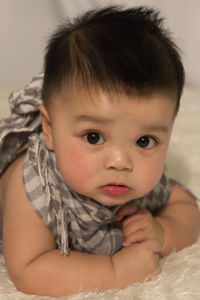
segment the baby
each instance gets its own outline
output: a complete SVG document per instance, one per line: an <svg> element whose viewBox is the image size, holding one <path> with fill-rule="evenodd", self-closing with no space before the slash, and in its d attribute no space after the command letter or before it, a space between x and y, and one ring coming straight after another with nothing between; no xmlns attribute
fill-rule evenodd
<svg viewBox="0 0 200 300"><path fill-rule="evenodd" d="M194 197L178 183L167 178L164 172L165 159L184 84L184 70L177 48L164 28L157 12L143 7L128 9L110 7L88 12L81 17L60 27L50 39L46 53L44 74L37 77L23 90L11 94L11 117L0 122L0 219L2 224L3 250L7 268L10 276L17 288L25 293L60 297L94 289L103 290L115 288L123 288L134 282L141 281L157 272L159 267L158 257L166 256L174 250L179 250L195 242L199 234L200 224L200 214Z"/></svg>

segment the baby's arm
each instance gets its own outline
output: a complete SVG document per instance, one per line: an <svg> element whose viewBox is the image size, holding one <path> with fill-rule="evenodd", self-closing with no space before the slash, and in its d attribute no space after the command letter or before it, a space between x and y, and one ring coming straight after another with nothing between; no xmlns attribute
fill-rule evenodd
<svg viewBox="0 0 200 300"><path fill-rule="evenodd" d="M3 216L3 236L4 254L7 267L10 276L17 288L26 293L59 297L79 292L87 291L95 288L101 290L125 287L133 282L142 280L147 276L152 275L158 269L157 256L153 252L158 251L156 243L154 245L150 243L139 244L124 248L112 257L105 255L89 255L73 251L66 257L62 256L56 248L56 243L51 233L34 211L29 202L24 191L22 179L22 174L23 156L7 169L6 187L4 192L5 202Z"/></svg>
<svg viewBox="0 0 200 300"><path fill-rule="evenodd" d="M174 250L179 250L192 244L196 241L200 233L200 212L197 204L194 198L186 191L178 185L173 185L171 196L167 205L157 213L156 220L161 226L164 232L164 239L163 248L160 255L164 256L167 255Z"/></svg>
<svg viewBox="0 0 200 300"><path fill-rule="evenodd" d="M200 231L200 213L195 200L191 195L182 188L175 184L172 188L170 199L165 207L158 211L154 218L151 213L144 209L137 209L132 204L128 204L120 209L116 217L117 221L120 222L125 217L126 217L121 226L124 233L125 239L124 245L129 245L138 242L142 242L152 240L157 241L161 247L160 256L165 256L174 250L179 250L194 243L198 238Z"/></svg>

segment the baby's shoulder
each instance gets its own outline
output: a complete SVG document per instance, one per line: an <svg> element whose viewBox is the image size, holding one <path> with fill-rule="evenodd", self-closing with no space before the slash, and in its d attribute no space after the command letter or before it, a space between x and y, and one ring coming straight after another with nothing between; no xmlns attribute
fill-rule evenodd
<svg viewBox="0 0 200 300"><path fill-rule="evenodd" d="M7 198L7 195L13 193L21 186L23 186L23 176L22 176L24 160L25 154L21 155L12 163L11 163L1 176L0 179L0 213L2 216L4 205L5 207L5 202Z"/></svg>

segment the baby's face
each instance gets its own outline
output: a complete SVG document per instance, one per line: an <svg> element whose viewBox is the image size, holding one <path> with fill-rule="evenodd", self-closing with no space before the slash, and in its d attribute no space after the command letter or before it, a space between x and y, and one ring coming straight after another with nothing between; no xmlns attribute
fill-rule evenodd
<svg viewBox="0 0 200 300"><path fill-rule="evenodd" d="M108 205L117 205L143 196L151 191L159 181L163 171L166 153L168 146L173 125L175 104L169 97L155 93L151 98L132 97L116 94L108 95L100 91L98 92L81 90L76 94L71 91L58 96L56 100L56 104L52 103L49 114L50 122L50 128L49 133L51 136L52 144L49 148L54 150L57 160L58 167L64 180L72 189L81 194L94 199L98 202Z"/></svg>

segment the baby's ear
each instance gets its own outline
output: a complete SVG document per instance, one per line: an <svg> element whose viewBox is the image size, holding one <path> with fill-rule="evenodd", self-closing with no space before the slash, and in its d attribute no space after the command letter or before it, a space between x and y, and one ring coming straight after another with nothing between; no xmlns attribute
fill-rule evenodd
<svg viewBox="0 0 200 300"><path fill-rule="evenodd" d="M39 108L41 115L42 126L44 138L45 143L46 147L50 150L54 150L53 144L52 131L50 119L48 112L44 105L40 105Z"/></svg>

